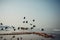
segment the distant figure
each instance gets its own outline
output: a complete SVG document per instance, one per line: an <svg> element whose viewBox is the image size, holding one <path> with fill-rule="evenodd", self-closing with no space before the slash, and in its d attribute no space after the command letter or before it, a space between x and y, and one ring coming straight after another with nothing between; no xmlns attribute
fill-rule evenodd
<svg viewBox="0 0 60 40"><path fill-rule="evenodd" d="M44 31L43 27L41 30L42 31Z"/></svg>
<svg viewBox="0 0 60 40"><path fill-rule="evenodd" d="M3 25L3 23L0 23L0 25Z"/></svg>
<svg viewBox="0 0 60 40"><path fill-rule="evenodd" d="M26 18L25 16L24 19Z"/></svg>

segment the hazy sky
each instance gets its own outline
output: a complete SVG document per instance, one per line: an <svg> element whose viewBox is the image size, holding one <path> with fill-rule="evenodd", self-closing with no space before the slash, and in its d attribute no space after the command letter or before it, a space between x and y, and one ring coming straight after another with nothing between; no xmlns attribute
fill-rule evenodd
<svg viewBox="0 0 60 40"><path fill-rule="evenodd" d="M38 28L39 27L52 28L60 28L59 21L60 20L59 17L60 12L59 14L60 8L59 9L60 4L59 6L60 2L59 0L0 0L0 23L1 21L4 25L8 25L12 26L10 25L19 26L23 25L22 23L24 15L25 16L27 21L28 19L30 24L31 23L36 24ZM35 22L35 23L32 22L33 19L37 20ZM29 25L29 24L28 23L28 25ZM26 25L24 25L24 26L25 26Z"/></svg>

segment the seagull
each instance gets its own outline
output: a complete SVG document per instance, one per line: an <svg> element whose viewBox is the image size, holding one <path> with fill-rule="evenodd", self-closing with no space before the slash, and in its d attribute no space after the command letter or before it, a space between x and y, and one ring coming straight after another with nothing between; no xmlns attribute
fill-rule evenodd
<svg viewBox="0 0 60 40"><path fill-rule="evenodd" d="M44 31L43 27L41 30L42 31Z"/></svg>
<svg viewBox="0 0 60 40"><path fill-rule="evenodd" d="M33 23L35 21L33 18Z"/></svg>
<svg viewBox="0 0 60 40"><path fill-rule="evenodd" d="M18 27L18 31L20 28L21 27Z"/></svg>
<svg viewBox="0 0 60 40"><path fill-rule="evenodd" d="M28 21L25 22L28 23Z"/></svg>
<svg viewBox="0 0 60 40"><path fill-rule="evenodd" d="M36 27L34 24L33 27Z"/></svg>
<svg viewBox="0 0 60 40"><path fill-rule="evenodd" d="M24 18L25 20L25 17Z"/></svg>
<svg viewBox="0 0 60 40"><path fill-rule="evenodd" d="M33 29L33 27L30 28Z"/></svg>

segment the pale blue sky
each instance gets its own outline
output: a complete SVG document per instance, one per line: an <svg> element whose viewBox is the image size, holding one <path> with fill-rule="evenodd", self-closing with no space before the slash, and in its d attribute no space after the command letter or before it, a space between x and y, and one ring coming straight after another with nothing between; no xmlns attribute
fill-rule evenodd
<svg viewBox="0 0 60 40"><path fill-rule="evenodd" d="M60 2L59 0L0 0L0 22L4 23L4 25L10 25L11 26L12 25L17 26L21 26L21 24L24 25L20 22L22 21L24 16L28 17L27 18L27 20L29 20L36 19L36 23L35 23L37 26L38 27L52 28L60 28L59 22L58 18L59 20L59 16L60 12L59 14L60 8L59 9L60 4L59 6ZM31 20L30 22L32 23ZM59 25L59 26L58 27L58 25ZM45 26L46 26L47 27L45 27Z"/></svg>

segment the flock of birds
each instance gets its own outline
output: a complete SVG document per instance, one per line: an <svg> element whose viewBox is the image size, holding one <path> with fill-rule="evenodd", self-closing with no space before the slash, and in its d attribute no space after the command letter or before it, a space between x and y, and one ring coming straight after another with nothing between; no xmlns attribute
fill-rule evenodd
<svg viewBox="0 0 60 40"><path fill-rule="evenodd" d="M31 29L31 30L35 28L37 26L32 24L32 23L29 24L33 27L30 28L26 27L18 27L17 30L21 30L19 29L23 30L26 30ZM12 27L15 32L16 30L17 29L13 26L10 26ZM23 21L23 23L28 23L28 21ZM41 28L41 31L44 31L44 28ZM31 21L35 22L35 19L34 19ZM5 27L5 30L9 28L7 27ZM0 25L3 25L3 23L0 23ZM4 30L2 27L0 30ZM25 17L22 19L26 19L26 17Z"/></svg>
<svg viewBox="0 0 60 40"><path fill-rule="evenodd" d="M37 26L32 24L32 23L29 24L33 27L30 28L26 27L19 27L16 29L13 25L12 27L14 31L22 29L20 30L26 30L31 29L31 30L35 28ZM16 39L18 40L23 40L23 38L21 37L19 38ZM13 40L14 37L15 39L15 35L13 35L11 39L12 40ZM4 37L0 37L0 39L1 39L6 40L8 40L6 38L4 39L2 38ZM23 23L30 23L27 21L23 21ZM42 28L41 31L44 31L44 28ZM34 22L35 22L35 19L31 20ZM0 25L3 25L3 23L0 23ZM5 29L8 29L8 27L5 27ZM5 30L3 28L0 30ZM25 19L26 19L26 17L22 18ZM47 34L43 34L43 36L45 35ZM38 34L37 32L36 34ZM32 39L31 38L31 40L32 40Z"/></svg>

